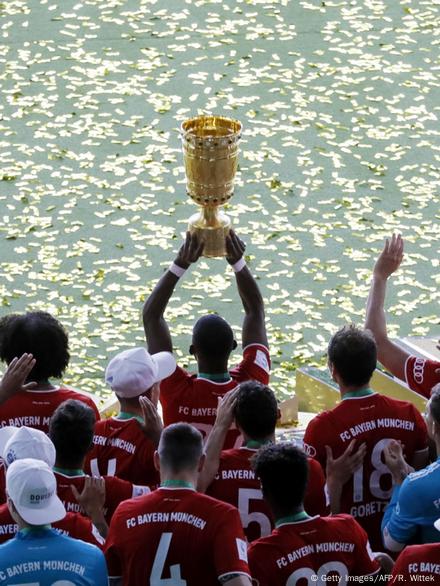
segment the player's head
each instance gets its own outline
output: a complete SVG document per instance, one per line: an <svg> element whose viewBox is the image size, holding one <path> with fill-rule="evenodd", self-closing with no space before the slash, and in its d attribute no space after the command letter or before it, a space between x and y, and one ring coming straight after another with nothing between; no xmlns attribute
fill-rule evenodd
<svg viewBox="0 0 440 586"><path fill-rule="evenodd" d="M168 477L183 475L193 475L199 472L203 464L204 459L203 452L203 441L201 433L194 427L186 423L177 423L168 426L163 430L155 457L155 464L157 468L161 473L161 477Z"/></svg>
<svg viewBox="0 0 440 586"><path fill-rule="evenodd" d="M53 443L47 435L42 431L28 427L24 426L18 428L10 427L0 428L0 455L6 468L17 460L30 458L43 461L51 468L55 465L56 457L56 451Z"/></svg>
<svg viewBox="0 0 440 586"><path fill-rule="evenodd" d="M224 319L215 314L208 314L198 319L193 329L192 344L189 351L198 359L202 358L209 364L215 364L227 362L230 354L237 346L231 327Z"/></svg>
<svg viewBox="0 0 440 586"><path fill-rule="evenodd" d="M440 437L440 383L433 387L430 398L426 406L425 418L429 437L434 441L436 437Z"/></svg>
<svg viewBox="0 0 440 586"><path fill-rule="evenodd" d="M8 364L12 361L14 357L18 357L25 353L32 354L36 362L28 378L34 381L41 382L46 381L52 377L60 378L69 363L68 336L61 323L48 313L40 311L26 313L22 315L15 314L4 317L0 321L0 358Z"/></svg>
<svg viewBox="0 0 440 586"><path fill-rule="evenodd" d="M57 485L55 477L50 467L44 461L32 459L21 459L15 461L8 467L6 475L6 487L8 508L13 518L21 527L28 526L42 526L58 521L65 517L66 512L63 504L57 495Z"/></svg>
<svg viewBox="0 0 440 586"><path fill-rule="evenodd" d="M344 326L344 327L337 331L331 339L328 348L328 360L330 370L335 381L346 387L359 388L366 386L369 382L376 367L377 355L377 348L376 343L372 334L369 330L360 329L353 325Z"/></svg>
<svg viewBox="0 0 440 586"><path fill-rule="evenodd" d="M119 352L109 363L105 372L105 380L115 393L121 403L137 405L139 396L145 395L156 404L159 390L159 382L173 373L176 368L176 362L171 352L160 352L153 355L149 354L145 348L139 347Z"/></svg>
<svg viewBox="0 0 440 586"><path fill-rule="evenodd" d="M263 440L273 436L279 413L277 401L273 392L268 386L256 381L249 381L240 384L236 399L234 410L235 422L240 431L248 438L252 440Z"/></svg>
<svg viewBox="0 0 440 586"><path fill-rule="evenodd" d="M277 444L269 444L262 447L253 459L253 465L256 475L260 479L264 498L268 503L277 519L294 513L302 509L308 474L308 465L307 458L303 451L296 447L291 443L286 442Z"/></svg>
<svg viewBox="0 0 440 586"><path fill-rule="evenodd" d="M66 468L82 468L85 456L92 446L95 418L95 413L91 408L81 401L70 399L59 405L53 414L50 421L49 432L49 436L56 448L56 460L58 466Z"/></svg>

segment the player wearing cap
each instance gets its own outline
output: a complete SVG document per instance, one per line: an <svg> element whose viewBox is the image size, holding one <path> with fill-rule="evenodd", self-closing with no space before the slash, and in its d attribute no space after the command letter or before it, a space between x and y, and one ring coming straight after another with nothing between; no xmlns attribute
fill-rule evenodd
<svg viewBox="0 0 440 586"><path fill-rule="evenodd" d="M333 379L339 385L342 401L335 407L318 415L308 425L304 439L305 448L309 455L316 458L325 471L329 455L340 458L353 443L365 450L363 465L356 469L342 488L340 511L331 508L333 512L342 512L352 514L367 532L374 550L382 550L381 522L383 513L392 493L392 475L383 460L383 450L391 439L403 441L408 461L416 468L426 465L428 459L426 426L420 414L412 404L383 396L369 389L369 382L376 366L376 345L373 337L368 331L349 326L341 329L331 338L328 350L328 364Z"/></svg>
<svg viewBox="0 0 440 586"><path fill-rule="evenodd" d="M246 546L238 512L235 508L195 491L198 474L204 462L202 438L200 432L188 424L181 423L171 425L163 431L155 460L156 466L160 468L161 486L151 494L122 503L113 516L106 544L106 555L111 584L122 584L126 585L171 583L175 585L200 586L213 586L221 583L230 586L251 586L247 561Z"/></svg>
<svg viewBox="0 0 440 586"><path fill-rule="evenodd" d="M237 390L232 391L226 395L218 409L216 422L206 444L206 462L199 479L198 489L213 497L238 507L246 537L249 542L270 534L273 528L273 519L268 505L263 499L260 483L253 470L251 461L261 446L275 442L275 428L279 413L277 401L273 392L270 388L256 381L250 381L240 384ZM307 510L312 514L326 515L329 511L326 501L325 488L325 478L320 465L316 460L308 458L309 474L305 500ZM244 445L239 448L221 451L225 436L234 418L237 427L244 439Z"/></svg>
<svg viewBox="0 0 440 586"><path fill-rule="evenodd" d="M214 423L218 399L236 386L238 382L254 379L265 384L269 383L270 361L265 325L264 304L257 284L243 258L245 245L232 230L227 238L227 260L235 272L237 286L245 312L242 330L243 359L239 365L229 371L228 363L231 352L237 347L231 327L224 319L214 314L205 315L198 320L193 329L190 351L197 361L198 374L193 376L178 366L172 375L161 383L160 397L165 425L181 421L189 422L199 429L206 439ZM143 311L144 326L150 353L165 351L172 352L172 340L163 314L179 279L193 262L197 261L203 251L203 243L198 242L196 236L188 234L174 262L162 277L145 303ZM231 430L227 437L225 448L233 448L239 437L237 430Z"/></svg>
<svg viewBox="0 0 440 586"><path fill-rule="evenodd" d="M23 426L19 428L0 428L0 450L6 469L13 461L30 458L43 461L51 468L55 465L56 454L54 445L47 435L41 431ZM78 513L68 513L64 518L54 524L54 528L60 532L77 539L81 539L98 546L102 547L104 540L91 520ZM15 536L19 529L17 523L13 520L6 502L6 492L4 503L0 505L0 544ZM101 513L92 500L90 510L92 519L100 521Z"/></svg>
<svg viewBox="0 0 440 586"><path fill-rule="evenodd" d="M62 325L48 313L37 311L21 315L13 314L0 319L0 359L11 365L24 354L31 355L32 368L28 374L28 381L34 381L32 385L21 385L21 392L10 394L8 399L2 405L0 415L0 426L10 425L18 427L24 425L42 430L47 433L50 419L57 406L66 400L73 399L82 401L93 409L96 419L100 419L99 412L92 398L86 395L65 387L53 385L50 381L51 378L61 378L69 362L68 336Z"/></svg>
<svg viewBox="0 0 440 586"><path fill-rule="evenodd" d="M386 239L384 248L375 264L373 271L373 277L367 303L365 327L372 331L376 341L378 350L378 360L395 376L405 381L411 389L429 398L432 389L440 380L440 362L435 360L429 360L412 355L389 339L387 334L386 317L384 309L387 281L392 274L397 271L403 259L404 242L400 235L393 235L391 239Z"/></svg>
<svg viewBox="0 0 440 586"><path fill-rule="evenodd" d="M20 529L15 538L0 546L0 585L23 584L60 584L82 586L107 586L108 578L104 556L98 548L90 544L61 535L49 525L61 519L66 515L65 508L56 493L56 480L48 465L40 460L23 459L13 462L8 468L6 480L8 499L8 506L13 517Z"/></svg>
<svg viewBox="0 0 440 586"><path fill-rule="evenodd" d="M249 564L252 576L260 586L272 586L325 584L339 577L344 585L349 576L371 576L380 573L379 565L371 552L366 533L350 515L337 515L329 517L310 517L304 509L303 502L307 479L308 468L307 459L304 453L289 442L275 445L271 444L262 447L255 457L254 463L256 475L260 478L264 497L273 512L276 527L270 536L262 538L252 543L249 548Z"/></svg>
<svg viewBox="0 0 440 586"><path fill-rule="evenodd" d="M90 514L88 507L87 493L81 498L82 492L85 488L86 475L83 470L86 455L92 446L95 420L93 411L86 405L78 401L69 400L59 406L55 412L50 423L49 436L56 448L56 461L54 469L58 487L58 493L68 512L78 512ZM138 486L124 480L111 476L104 476L105 492L104 512L105 520L108 524L112 515L119 503L124 500L150 492L148 487ZM104 519L93 519L101 534L106 537L107 528Z"/></svg>
<svg viewBox="0 0 440 586"><path fill-rule="evenodd" d="M116 395L120 403L120 410L117 416L95 422L93 446L86 459L85 471L95 476L103 474L119 477L135 484L152 486L157 485L159 478L153 462L153 454L159 440L161 428L160 417L156 417L156 425L152 428L146 425L142 406L146 402L149 407L155 410L157 405L160 381L172 374L177 366L172 353L162 352L151 356L144 348L134 348L120 353L111 360L106 370L105 379Z"/></svg>
<svg viewBox="0 0 440 586"><path fill-rule="evenodd" d="M440 541L440 534L439 527L435 523L439 515L440 503L439 489L440 483L440 384L433 388L433 392L426 408L426 422L429 436L435 444L438 457L436 461L424 469L417 472L411 473L403 456L401 443L392 441L385 451L385 462L393 474L394 488L390 504L387 508L382 523L384 545L393 552L401 551L406 544L436 542Z"/></svg>

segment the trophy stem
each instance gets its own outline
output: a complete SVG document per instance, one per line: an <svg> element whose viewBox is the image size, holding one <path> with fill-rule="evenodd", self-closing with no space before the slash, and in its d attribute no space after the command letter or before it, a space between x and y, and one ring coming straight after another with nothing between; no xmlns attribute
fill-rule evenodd
<svg viewBox="0 0 440 586"><path fill-rule="evenodd" d="M204 207L197 213L190 217L188 229L192 234L196 234L198 238L204 242L203 256L211 258L216 257L222 257L226 256L226 250L225 239L231 228L231 220L224 212L215 207Z"/></svg>

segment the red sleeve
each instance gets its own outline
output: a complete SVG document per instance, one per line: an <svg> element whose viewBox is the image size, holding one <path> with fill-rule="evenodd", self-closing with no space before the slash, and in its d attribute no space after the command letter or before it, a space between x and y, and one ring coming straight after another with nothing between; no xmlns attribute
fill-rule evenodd
<svg viewBox="0 0 440 586"><path fill-rule="evenodd" d="M380 564L375 560L369 543L367 534L363 528L351 517L347 515L347 519L351 521L351 526L349 530L351 536L352 542L356 545L356 549L354 555L356 562L354 571L354 575L361 576L370 575L380 571Z"/></svg>
<svg viewBox="0 0 440 586"><path fill-rule="evenodd" d="M411 355L407 360L405 366L405 376L408 386L414 391L430 399L431 389L438 383L440 383L440 374L435 371L440 369L440 362L433 361Z"/></svg>
<svg viewBox="0 0 440 586"><path fill-rule="evenodd" d="M192 375L179 366L177 366L173 374L168 377L160 382L160 396L161 402L174 394L174 393L182 391L182 387L184 387L192 376Z"/></svg>
<svg viewBox="0 0 440 586"><path fill-rule="evenodd" d="M249 380L256 380L266 385L269 383L269 380L271 364L269 350L264 346L260 344L249 344L243 351L243 360L230 371L232 378L238 382L243 382Z"/></svg>
<svg viewBox="0 0 440 586"><path fill-rule="evenodd" d="M247 559L247 543L243 531L238 510L231 506L225 513L222 512L220 521L215 528L213 537L214 541L214 563L217 575L219 579L223 576L234 573L250 575Z"/></svg>
<svg viewBox="0 0 440 586"><path fill-rule="evenodd" d="M304 450L308 456L317 460L321 466L323 470L325 470L326 464L326 456L325 447L326 443L331 444L331 442L326 442L325 438L326 422L323 420L322 415L319 415L310 421L306 429L303 441Z"/></svg>
<svg viewBox="0 0 440 586"><path fill-rule="evenodd" d="M268 568L268 564L265 556L261 554L263 553L257 542L253 542L249 547L248 551L249 561L249 566L251 573L251 575L255 582L260 586L273 586L273 576L267 576Z"/></svg>
<svg viewBox="0 0 440 586"><path fill-rule="evenodd" d="M309 470L309 476L304 501L304 507L308 514L312 516L318 515L322 516L326 516L330 514L330 510L325 488L326 480L320 463L316 460L310 457L308 458Z"/></svg>
<svg viewBox="0 0 440 586"><path fill-rule="evenodd" d="M109 577L122 577L122 566L118 544L118 536L123 536L125 533L125 529L120 520L123 517L118 509L115 513L111 521L107 537L104 548L104 552L106 559Z"/></svg>

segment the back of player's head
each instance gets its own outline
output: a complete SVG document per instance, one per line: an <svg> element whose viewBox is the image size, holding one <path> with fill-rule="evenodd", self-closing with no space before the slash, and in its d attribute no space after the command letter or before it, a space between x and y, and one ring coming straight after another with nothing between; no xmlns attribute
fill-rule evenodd
<svg viewBox="0 0 440 586"><path fill-rule="evenodd" d="M36 360L35 365L29 376L32 381L44 381L52 377L60 378L69 363L68 336L61 323L48 313L40 311L26 313L22 315L14 314L5 317L0 320L0 359L9 364L14 357L19 357L24 353L31 353Z"/></svg>
<svg viewBox="0 0 440 586"><path fill-rule="evenodd" d="M262 447L253 459L253 465L256 475L260 479L264 497L275 512L284 516L289 514L302 506L308 477L308 461L304 452L289 442L270 444Z"/></svg>
<svg viewBox="0 0 440 586"><path fill-rule="evenodd" d="M217 361L223 359L227 359L232 351L236 346L232 329L228 323L221 317L215 314L208 314L198 319L193 329L192 344L194 353L203 355L205 358Z"/></svg>
<svg viewBox="0 0 440 586"><path fill-rule="evenodd" d="M331 339L328 348L328 360L335 368L345 386L358 387L364 386L368 384L376 367L377 357L377 347L372 333L368 330L358 328L354 325L344 326L344 327L337 331Z"/></svg>
<svg viewBox="0 0 440 586"><path fill-rule="evenodd" d="M186 423L177 423L168 426L163 430L158 448L161 468L176 474L186 470L191 471L195 470L198 466L203 453L203 441L201 433L194 427Z"/></svg>
<svg viewBox="0 0 440 586"><path fill-rule="evenodd" d="M278 408L277 401L273 392L268 386L256 381L250 381L240 384L236 399L234 410L235 419L236 423L248 438L258 440L264 439L274 434L278 413Z"/></svg>
<svg viewBox="0 0 440 586"><path fill-rule="evenodd" d="M57 461L62 463L67 467L73 464L77 467L77 463L82 461L92 445L95 420L95 414L93 410L83 402L76 400L70 399L59 405L51 417L49 428L49 436L55 446L57 454Z"/></svg>

